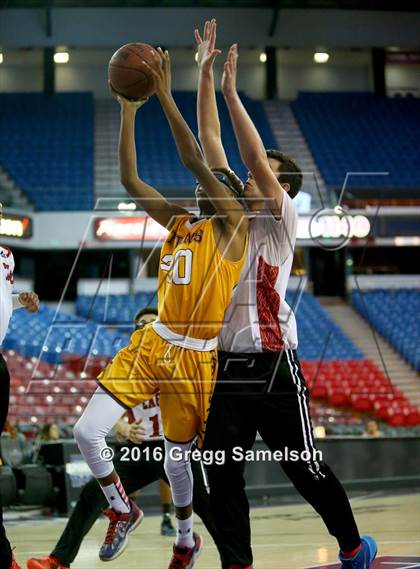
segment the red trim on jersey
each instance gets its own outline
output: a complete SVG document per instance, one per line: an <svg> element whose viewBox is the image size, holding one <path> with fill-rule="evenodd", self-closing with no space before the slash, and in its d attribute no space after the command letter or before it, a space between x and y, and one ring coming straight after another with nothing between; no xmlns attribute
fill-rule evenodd
<svg viewBox="0 0 420 569"><path fill-rule="evenodd" d="M256 294L258 317L262 347L263 351L280 351L284 346L279 320L280 296L274 288L278 278L280 268L277 266L271 266L260 256L258 262Z"/></svg>
<svg viewBox="0 0 420 569"><path fill-rule="evenodd" d="M11 256L12 255L12 251L6 246L0 244L0 248L4 249L7 253L7 254L5 257L3 254L1 255L3 258L7 258Z"/></svg>

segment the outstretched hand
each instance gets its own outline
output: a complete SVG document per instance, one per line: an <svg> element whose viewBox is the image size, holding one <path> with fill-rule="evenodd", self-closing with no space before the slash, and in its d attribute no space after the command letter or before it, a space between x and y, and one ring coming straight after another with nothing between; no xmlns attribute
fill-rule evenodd
<svg viewBox="0 0 420 569"><path fill-rule="evenodd" d="M203 71L208 71L211 69L216 58L221 52L221 50L215 48L217 24L215 18L210 21L206 21L204 27L203 36L201 36L198 29L195 29L194 33L197 45L197 59L198 67Z"/></svg>
<svg viewBox="0 0 420 569"><path fill-rule="evenodd" d="M148 98L135 100L129 99L116 91L110 82L108 82L110 90L112 95L119 103L122 109L127 108L137 111L143 105L148 102Z"/></svg>
<svg viewBox="0 0 420 569"><path fill-rule="evenodd" d="M171 90L171 64L169 52L165 49L165 53L159 46L153 53L153 58L150 62L142 61L143 65L147 67L152 74L154 78L156 93L158 97L164 94L170 94Z"/></svg>
<svg viewBox="0 0 420 569"><path fill-rule="evenodd" d="M223 95L226 97L234 95L237 93L236 81L237 79L237 69L238 49L237 44L233 44L230 48L228 54L227 59L224 65L224 73L223 71L221 86Z"/></svg>

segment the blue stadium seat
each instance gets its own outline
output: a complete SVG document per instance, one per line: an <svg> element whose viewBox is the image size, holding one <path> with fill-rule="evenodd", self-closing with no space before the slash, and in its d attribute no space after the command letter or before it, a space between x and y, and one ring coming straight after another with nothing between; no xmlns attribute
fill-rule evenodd
<svg viewBox="0 0 420 569"><path fill-rule="evenodd" d="M0 103L2 113L0 135L0 163L9 174L26 193L38 210L82 210L91 209L93 202L93 168L94 112L92 95L85 93L62 93L49 97L37 92L23 94L0 94Z"/></svg>
<svg viewBox="0 0 420 569"><path fill-rule="evenodd" d="M136 126L136 139L139 150L139 161L141 161L141 170L145 180L161 189L168 188L193 189L195 180L188 170L183 167L179 159L176 147L167 121L158 101L154 96L148 103L144 111L140 114ZM222 96L218 92L217 97L221 121L223 142L228 155L232 169L241 177L245 177L247 173L241 161L229 115L226 105ZM252 100L245 95L240 94L245 106L253 119L267 148L276 148L276 142L261 102ZM183 115L195 134L197 134L196 103L196 93L179 91L174 94L175 99Z"/></svg>
<svg viewBox="0 0 420 569"><path fill-rule="evenodd" d="M408 289L387 290L383 289L375 289L364 292L352 291L351 301L356 310L373 325L375 329L391 343L394 347L416 370L420 372L420 290Z"/></svg>
<svg viewBox="0 0 420 569"><path fill-rule="evenodd" d="M384 188L391 191L397 189L418 189L420 185L420 160L418 149L420 138L420 101L415 99L393 99L381 98L369 93L300 93L298 99L290 104L298 121L327 185L333 188L341 188L348 172L360 172L365 174L359 175L350 175L347 181L347 188ZM389 175L369 174L388 171Z"/></svg>

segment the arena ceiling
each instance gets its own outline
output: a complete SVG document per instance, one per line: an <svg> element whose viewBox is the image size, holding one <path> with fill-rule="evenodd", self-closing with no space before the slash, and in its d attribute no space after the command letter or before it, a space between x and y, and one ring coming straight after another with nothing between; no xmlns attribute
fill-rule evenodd
<svg viewBox="0 0 420 569"><path fill-rule="evenodd" d="M416 0L289 0L168 0L90 0L86 3L86 0L0 0L0 8L84 8L113 8L118 7L123 8L146 7L165 8L187 7L206 8L260 8L285 9L334 9L357 10L388 11L411 11L416 12L420 11L419 4Z"/></svg>

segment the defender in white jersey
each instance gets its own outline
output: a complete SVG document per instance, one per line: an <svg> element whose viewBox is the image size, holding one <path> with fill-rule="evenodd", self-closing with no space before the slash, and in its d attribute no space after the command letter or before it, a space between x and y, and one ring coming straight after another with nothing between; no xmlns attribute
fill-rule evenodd
<svg viewBox="0 0 420 569"><path fill-rule="evenodd" d="M302 174L292 159L277 151L266 151L261 139L239 97L236 88L237 44L230 48L222 80L222 89L231 117L242 160L249 170L248 179L244 186L244 199L248 207L255 215L249 225L249 249L241 278L225 316L225 323L219 338L219 371L207 426L205 449L214 452L222 450L229 459L222 465L209 465L208 470L212 510L228 551L230 569L251 569L253 559L248 501L245 493L244 464L233 460L233 448L251 449L258 431L271 451L297 451L302 458L295 462L282 462L281 466L296 488L321 516L330 533L336 537L340 547L341 569L369 569L376 554L376 544L370 536L360 537L345 491L328 466L319 459L314 444L309 408L309 396L297 356L297 334L295 316L284 299L292 264L297 228L297 215L292 200L301 188ZM214 87L212 65L218 52L215 48L216 22L206 22L203 39L196 30L199 63L198 118L200 138L209 166L228 169L229 165L221 141Z"/></svg>
<svg viewBox="0 0 420 569"><path fill-rule="evenodd" d="M293 262L293 251L295 246L298 217L291 198L285 193L282 202L278 221L269 209L262 209L249 222L249 247L240 282L235 290L231 304L225 314L225 323L219 337L219 349L228 352L253 352L280 351L284 349L296 350L298 343L296 321L294 313L285 300L286 290ZM254 195L254 189L246 187L249 182L245 186L245 197ZM278 157L286 161L285 156L278 153Z"/></svg>
<svg viewBox="0 0 420 569"><path fill-rule="evenodd" d="M36 312L39 308L39 300L37 295L33 292L26 292L18 295L13 293L14 275L15 263L11 250L7 247L0 245L0 349L7 332L13 309L23 307L30 312ZM10 382L10 378L6 363L0 351L0 435L3 429L8 412L9 402ZM13 557L10 544L6 536L3 521L1 501L0 495L0 567L7 569L20 569ZM0 202L0 226L3 216L3 207Z"/></svg>

